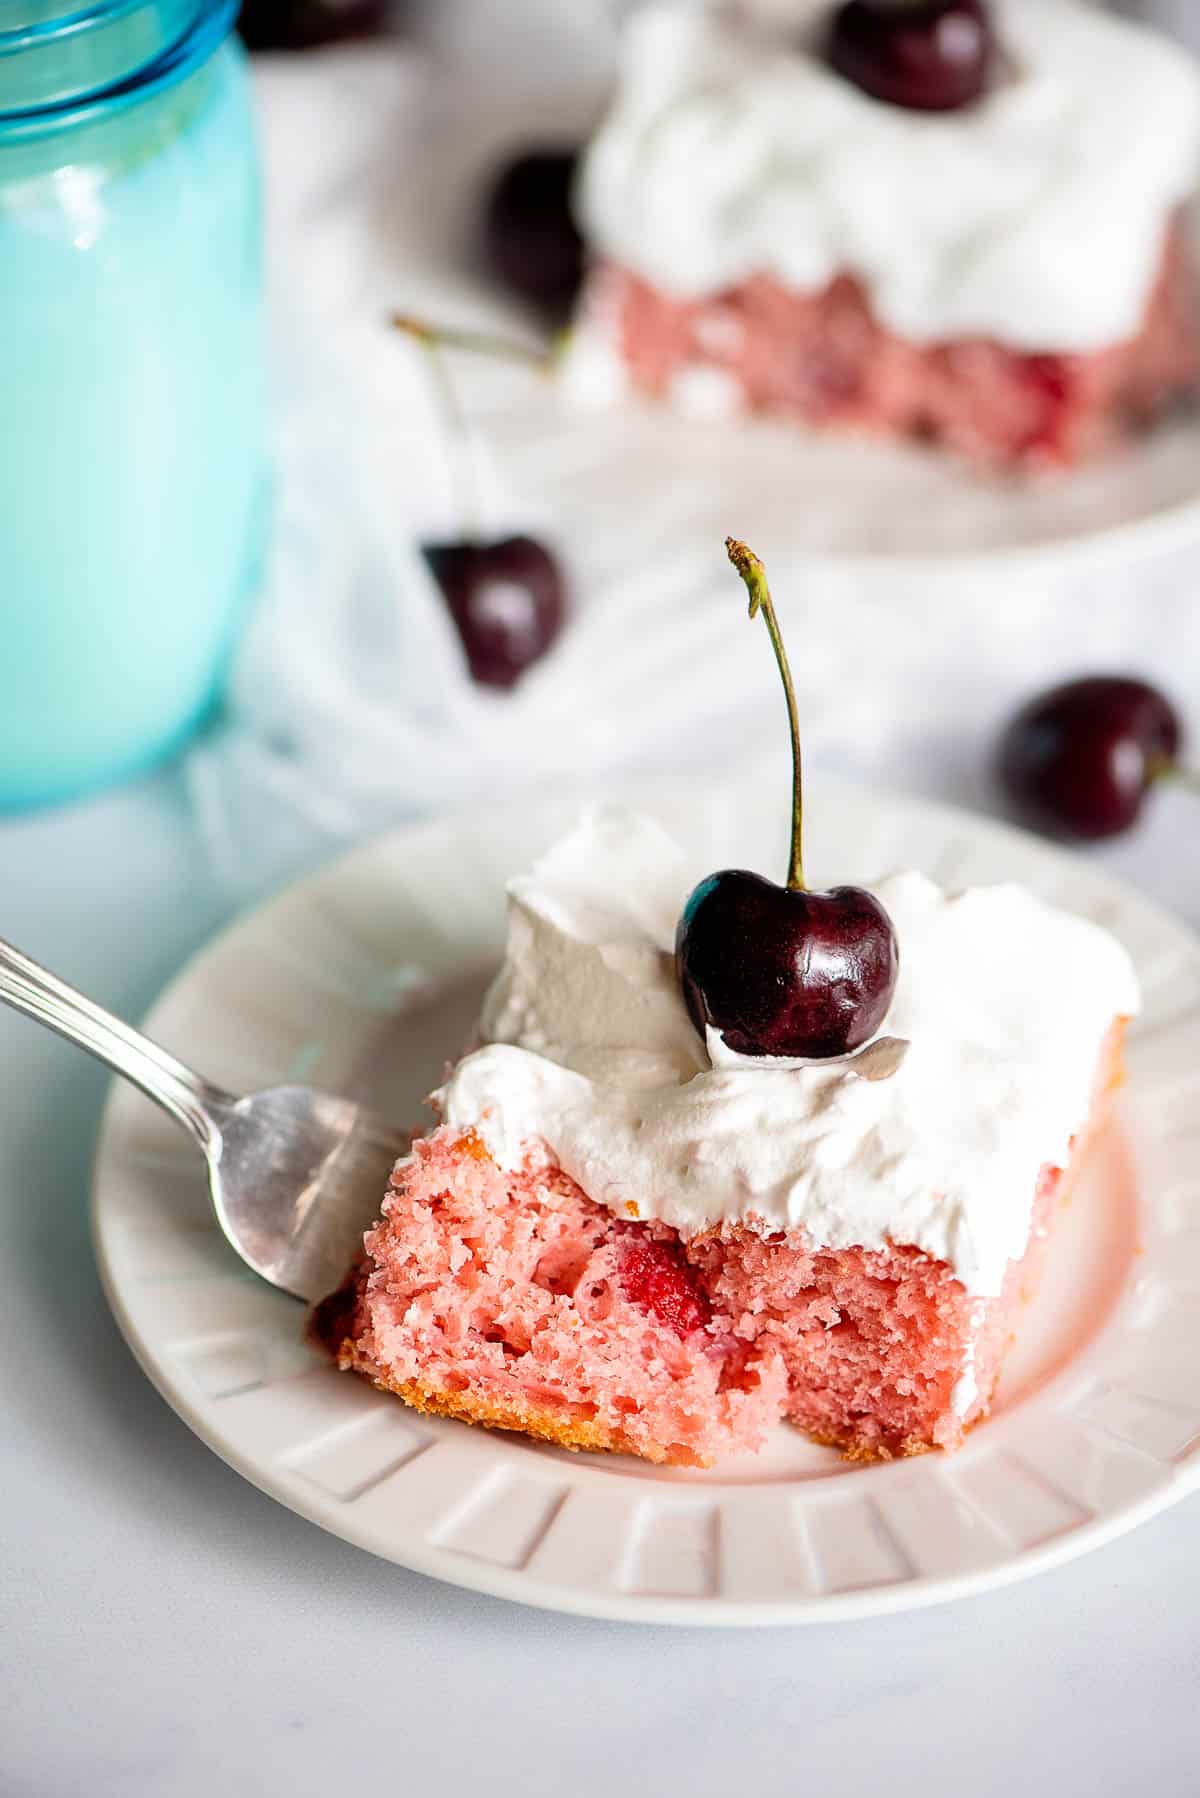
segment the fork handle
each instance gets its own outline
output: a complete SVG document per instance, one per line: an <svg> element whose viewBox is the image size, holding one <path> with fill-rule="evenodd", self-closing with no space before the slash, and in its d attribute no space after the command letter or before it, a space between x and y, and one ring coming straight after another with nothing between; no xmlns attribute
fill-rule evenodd
<svg viewBox="0 0 1200 1798"><path fill-rule="evenodd" d="M0 938L0 1001L44 1024L130 1080L192 1134L209 1158L220 1150L219 1114L235 1103L232 1096L197 1075L160 1046L89 999L9 943Z"/></svg>

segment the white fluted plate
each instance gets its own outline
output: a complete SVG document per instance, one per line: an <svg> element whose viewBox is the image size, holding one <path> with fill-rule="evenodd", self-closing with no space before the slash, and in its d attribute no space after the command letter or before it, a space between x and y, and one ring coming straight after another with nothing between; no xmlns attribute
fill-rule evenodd
<svg viewBox="0 0 1200 1798"><path fill-rule="evenodd" d="M1200 1484L1200 945L1182 926L1128 890L1029 837L952 811L825 781L812 798L808 863L816 881L868 879L895 865L918 865L949 885L1015 878L1114 929L1138 959L1146 1008L1132 1035L1128 1092L1056 1233L1044 1288L1028 1310L992 1416L957 1455L854 1467L781 1426L760 1457L740 1457L704 1474L655 1469L629 1459L580 1456L418 1414L326 1364L303 1344L301 1308L244 1272L213 1225L196 1156L174 1127L129 1087L113 1091L94 1169L94 1226L101 1271L115 1315L142 1367L190 1428L251 1482L324 1528L384 1558L458 1584L537 1605L612 1618L694 1624L798 1623L894 1611L983 1590L1096 1548ZM241 1090L293 1077L371 1100L403 1123L420 1118L422 1096L466 1038L478 996L502 946L504 881L568 824L576 806L562 800L400 832L365 846L243 919L192 962L151 1012L150 1030L212 1077ZM780 791L749 780L718 789L643 786L634 796L686 842L698 875L716 865L782 866Z"/></svg>

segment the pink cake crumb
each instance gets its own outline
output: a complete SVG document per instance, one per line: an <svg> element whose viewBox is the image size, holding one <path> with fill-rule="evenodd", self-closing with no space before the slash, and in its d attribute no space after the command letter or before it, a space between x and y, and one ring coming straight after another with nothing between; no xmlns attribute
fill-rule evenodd
<svg viewBox="0 0 1200 1798"><path fill-rule="evenodd" d="M1094 353L1021 353L982 337L923 346L899 336L879 323L862 282L845 272L820 291L792 291L770 276L758 276L710 299L678 301L616 265L602 265L592 277L583 317L615 347L636 390L652 398L668 398L674 382L697 370L720 370L745 410L789 415L808 424L941 444L979 465L1069 468L1153 424L1182 395L1194 393L1200 380L1200 335L1190 257L1181 224L1168 233L1161 269L1137 334Z"/></svg>
<svg viewBox="0 0 1200 1798"><path fill-rule="evenodd" d="M985 1414L1023 1303L1036 1285L1052 1220L1120 1073L1121 1024L1104 1048L1092 1123L1076 1140L1068 1169L1045 1168L1039 1181L1027 1254L1012 1264L999 1297L973 1299L948 1265L913 1247L822 1249L807 1245L801 1230L769 1235L739 1223L684 1239L663 1223L626 1221L594 1202L535 1147L518 1173L502 1171L476 1136L443 1126L396 1166L379 1225L366 1235L364 1260L341 1289L316 1309L312 1331L344 1368L357 1371L421 1409L525 1433L575 1449L626 1451L660 1463L707 1465L736 1450L756 1449L781 1418L858 1458L881 1458L959 1445L966 1427Z"/></svg>

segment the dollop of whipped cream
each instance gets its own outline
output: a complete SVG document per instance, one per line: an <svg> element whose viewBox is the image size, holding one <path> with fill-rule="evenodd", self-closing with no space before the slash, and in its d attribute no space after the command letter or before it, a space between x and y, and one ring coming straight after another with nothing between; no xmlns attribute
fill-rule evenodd
<svg viewBox="0 0 1200 1798"><path fill-rule="evenodd" d="M1193 191L1200 157L1200 74L1191 56L1162 36L1073 0L992 0L1003 56L1000 76L981 102L949 114L922 114L879 103L828 68L816 48L817 23L801 26L800 14L828 17L828 7L798 6L791 30L765 38L699 7L648 5L631 18L616 102L587 155L577 196L581 222L594 248L676 298L699 300L764 272L799 290L818 290L846 269L862 278L883 323L916 343L985 336L1022 350L1091 352L1135 335L1160 268L1168 220Z"/></svg>
<svg viewBox="0 0 1200 1798"><path fill-rule="evenodd" d="M1009 1262L1025 1253L1039 1170L1065 1161L1072 1137L1087 1119L1100 1047L1115 1017L1135 1014L1139 992L1129 955L1106 931L1009 884L950 895L919 873L895 874L873 888L892 916L900 944L900 977L891 1010L876 1041L841 1061L795 1062L735 1056L712 1031L703 1042L688 1018L674 974L675 925L691 883L682 852L653 820L628 810L593 811L527 875L511 883L507 958L483 1006L480 1048L461 1061L435 1100L447 1124L476 1130L500 1165L514 1170L540 1158L559 1165L595 1200L622 1216L659 1217L686 1235L735 1219L768 1232L800 1226L818 1246L912 1244L949 1263L971 1292L998 1293Z"/></svg>

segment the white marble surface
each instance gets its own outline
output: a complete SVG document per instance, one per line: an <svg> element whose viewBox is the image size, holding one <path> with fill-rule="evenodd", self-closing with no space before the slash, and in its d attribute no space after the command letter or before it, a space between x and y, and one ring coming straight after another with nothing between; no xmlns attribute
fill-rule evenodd
<svg viewBox="0 0 1200 1798"><path fill-rule="evenodd" d="M213 1793L320 1798L367 1778L387 1791L599 1797L620 1790L706 1798L727 1792L950 1795L1195 1793L1200 1781L1195 1695L1200 1668L1200 1507L1195 1500L1109 1549L1040 1581L948 1609L853 1626L764 1634L659 1633L540 1615L430 1584L327 1538L262 1497L193 1440L139 1374L108 1316L96 1279L86 1226L87 1173L104 1078L72 1050L6 1013L0 1021L0 1265L8 1277L0 1321L0 1441L0 1792L7 1798L204 1798ZM1088 665L1136 665L1167 679L1200 735L1200 667L1195 558L1175 554L1143 569L1075 583L1054 602L1019 575L986 606L955 607L953 592L913 596L902 614L875 598L839 637L836 610L806 614L797 659L824 691L809 778L832 766L982 807L995 803L986 768L997 723L1032 683ZM4 933L131 1016L247 893L364 827L348 810L267 847L272 804L256 804L250 836L264 835L262 860L235 869L213 858L211 822L197 815L194 773L168 772L89 805L0 824ZM1101 859L1200 925L1200 831L1195 799L1165 792L1145 828ZM770 696L754 713L729 713L720 738L649 733L644 752L660 765L735 759L781 724Z"/></svg>

